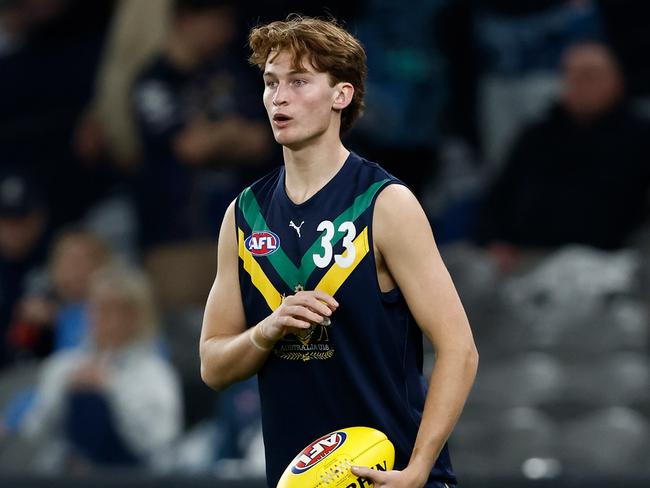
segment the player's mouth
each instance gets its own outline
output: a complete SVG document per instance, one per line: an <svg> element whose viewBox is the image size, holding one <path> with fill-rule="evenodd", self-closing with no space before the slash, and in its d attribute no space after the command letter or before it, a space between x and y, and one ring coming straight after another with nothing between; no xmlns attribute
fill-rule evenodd
<svg viewBox="0 0 650 488"><path fill-rule="evenodd" d="M278 128L282 128L287 126L293 118L281 113L277 113L275 114L274 114L272 119L273 121L273 125Z"/></svg>

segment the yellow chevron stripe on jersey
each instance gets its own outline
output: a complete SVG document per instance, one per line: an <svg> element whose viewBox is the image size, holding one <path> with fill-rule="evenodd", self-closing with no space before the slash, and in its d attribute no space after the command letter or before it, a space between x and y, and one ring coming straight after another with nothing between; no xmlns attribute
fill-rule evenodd
<svg viewBox="0 0 650 488"><path fill-rule="evenodd" d="M251 253L247 252L244 244L245 236L243 230L238 227L238 252L239 256L242 260L244 269L251 277L251 281L261 294L272 311L280 306L282 299L281 295L276 289L264 272Z"/></svg>
<svg viewBox="0 0 650 488"><path fill-rule="evenodd" d="M361 233L355 238L353 242L356 253L354 262L349 267L345 268L341 267L335 262L330 268L320 281L315 288L333 296L346 280L369 251L368 232L368 227L365 227ZM347 249L342 256L347 257Z"/></svg>

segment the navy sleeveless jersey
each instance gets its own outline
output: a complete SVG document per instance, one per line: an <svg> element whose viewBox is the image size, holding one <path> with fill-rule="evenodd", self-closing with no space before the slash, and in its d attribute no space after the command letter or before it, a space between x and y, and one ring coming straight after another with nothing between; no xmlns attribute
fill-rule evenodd
<svg viewBox="0 0 650 488"><path fill-rule="evenodd" d="M398 289L385 293L379 289L372 240L372 219L375 200L380 191L388 185L400 182L377 165L351 153L342 168L321 190L301 205L293 203L286 195L283 166L243 191L237 199L236 214L239 254L239 279L247 323L254 326L280 305L282 298L300 289L324 291L335 297L339 305L330 320L298 335L289 335L277 343L258 375L261 400L268 484L274 487L286 467L297 453L312 441L331 431L352 426L369 426L384 432L396 448L395 469L402 469L408 464L420 422L426 394L426 384L422 376L422 335ZM445 445L430 476L428 487L439 486L436 482L456 484L447 449Z"/></svg>

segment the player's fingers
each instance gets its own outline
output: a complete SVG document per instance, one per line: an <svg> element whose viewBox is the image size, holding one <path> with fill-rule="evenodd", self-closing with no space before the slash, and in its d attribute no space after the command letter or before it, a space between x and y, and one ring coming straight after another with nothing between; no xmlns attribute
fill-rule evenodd
<svg viewBox="0 0 650 488"><path fill-rule="evenodd" d="M308 301L307 306L313 310L318 313L323 317L330 317L335 309L327 304L326 304L312 296Z"/></svg>
<svg viewBox="0 0 650 488"><path fill-rule="evenodd" d="M354 475L361 477L366 478L376 483L383 481L384 473L366 467L358 466L354 466L350 469Z"/></svg>
<svg viewBox="0 0 650 488"><path fill-rule="evenodd" d="M332 309L338 308L338 303L333 297L326 293L320 290L309 290L305 291L302 291L292 296L298 299L303 299L307 297L312 297L324 303Z"/></svg>
<svg viewBox="0 0 650 488"><path fill-rule="evenodd" d="M307 329L311 327L311 323L304 320L302 320L289 316L281 316L280 321L281 325L285 327L292 327L300 329Z"/></svg>
<svg viewBox="0 0 650 488"><path fill-rule="evenodd" d="M337 301L333 297L326 293L320 290L313 290L312 293L315 298L328 305L332 309L336 309L339 305Z"/></svg>
<svg viewBox="0 0 650 488"><path fill-rule="evenodd" d="M309 292L299 296L296 295L294 300L291 305L298 304L309 308L323 317L327 317L331 315L332 311L330 307L319 300Z"/></svg>
<svg viewBox="0 0 650 488"><path fill-rule="evenodd" d="M294 305L286 308L285 313L298 319L305 319L310 322L319 323L322 321L322 316L308 308L304 306L298 305Z"/></svg>

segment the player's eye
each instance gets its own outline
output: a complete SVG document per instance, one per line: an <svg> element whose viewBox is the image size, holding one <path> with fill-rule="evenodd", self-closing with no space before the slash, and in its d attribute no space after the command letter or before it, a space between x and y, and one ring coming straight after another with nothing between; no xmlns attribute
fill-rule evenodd
<svg viewBox="0 0 650 488"><path fill-rule="evenodd" d="M273 87L277 86L277 81L273 80L266 80L265 82L265 86L271 88L275 88Z"/></svg>
<svg viewBox="0 0 650 488"><path fill-rule="evenodd" d="M293 81L294 86L298 86L299 87L304 85L307 83L306 80L302 79L297 79Z"/></svg>

